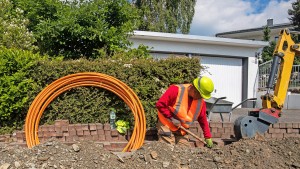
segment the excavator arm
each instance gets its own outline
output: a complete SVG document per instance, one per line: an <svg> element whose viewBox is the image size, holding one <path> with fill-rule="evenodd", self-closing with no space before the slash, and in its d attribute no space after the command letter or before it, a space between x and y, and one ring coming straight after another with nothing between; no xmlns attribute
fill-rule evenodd
<svg viewBox="0 0 300 169"><path fill-rule="evenodd" d="M267 86L268 90L266 94L262 97L262 102L263 100L262 107L265 108L275 108L279 110L281 110L283 107L287 92L291 74L293 64L295 56L295 55L300 53L300 51L299 44L295 44L291 37L290 33L289 33L288 29L285 29L281 31L279 39L273 54L273 62L272 67ZM277 70L278 70L278 74L275 88L274 93L274 95L270 94L270 92L273 88L274 83Z"/></svg>
<svg viewBox="0 0 300 169"><path fill-rule="evenodd" d="M235 121L234 126L234 131L237 138L253 138L258 134L262 134L266 132L271 124L274 124L278 122L278 119L281 115L284 103L287 93L294 59L296 55L300 54L300 44L295 44L288 29L283 29L280 33L279 39L276 45L275 49L273 53L273 60L271 70L268 81L267 86L267 93L261 96L262 102L262 109L250 111L248 114L248 116L240 117Z"/></svg>

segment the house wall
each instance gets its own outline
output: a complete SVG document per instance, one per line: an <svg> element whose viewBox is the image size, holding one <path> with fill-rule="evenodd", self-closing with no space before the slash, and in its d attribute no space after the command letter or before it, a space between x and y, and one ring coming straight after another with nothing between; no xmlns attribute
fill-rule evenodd
<svg viewBox="0 0 300 169"><path fill-rule="evenodd" d="M248 57L248 83L247 90L248 98L256 98L257 94L258 84L258 59L255 57ZM251 101L248 101L247 106L248 107L253 107L255 106L255 102ZM244 99L246 99L245 97Z"/></svg>
<svg viewBox="0 0 300 169"><path fill-rule="evenodd" d="M229 57L227 56L234 57L255 57L255 52L261 47L253 47L233 46L229 45L231 44L225 45L220 45L205 43L200 44L196 43L188 42L175 42L171 41L151 40L152 41L145 39L131 39L131 41L135 44L131 47L136 48L141 44L143 44L150 47L150 51L154 53L175 54L184 54L205 55L220 56Z"/></svg>
<svg viewBox="0 0 300 169"><path fill-rule="evenodd" d="M219 37L229 38L240 39L251 40L255 40L262 41L264 36L263 31L264 30L259 30L261 31L246 32L233 34L221 35ZM283 29L281 28L279 29L275 29L271 30L270 35L270 41L276 41L278 39L280 31Z"/></svg>
<svg viewBox="0 0 300 169"><path fill-rule="evenodd" d="M216 34L217 37L229 38L238 39L253 40L257 40L262 41L264 37L264 26L262 26L260 27L242 30L236 30L236 31L220 33ZM269 25L270 31L270 35L269 33L270 39L270 41L276 41L278 38L281 30L285 29L289 29L291 31L295 30L293 25L289 23L284 23L286 24Z"/></svg>
<svg viewBox="0 0 300 169"><path fill-rule="evenodd" d="M214 82L215 88L215 92L212 93L212 96L218 98L223 97L227 97L225 100L235 103L234 105L242 101L242 90L244 81L242 80L243 78L242 73L243 65L242 66L243 60L244 59L240 58L222 57L218 57L200 56L201 61L200 61L203 66L207 67L207 69L202 74L211 77Z"/></svg>

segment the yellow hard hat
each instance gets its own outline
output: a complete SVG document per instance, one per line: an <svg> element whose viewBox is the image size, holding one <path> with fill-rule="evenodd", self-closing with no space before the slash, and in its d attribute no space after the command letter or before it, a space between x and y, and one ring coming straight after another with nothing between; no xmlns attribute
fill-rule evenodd
<svg viewBox="0 0 300 169"><path fill-rule="evenodd" d="M211 97L211 93L212 93L214 89L214 85L212 80L208 77L204 76L203 77L197 78L193 80L193 84L195 88L199 91L202 97L202 98L207 99L209 99Z"/></svg>

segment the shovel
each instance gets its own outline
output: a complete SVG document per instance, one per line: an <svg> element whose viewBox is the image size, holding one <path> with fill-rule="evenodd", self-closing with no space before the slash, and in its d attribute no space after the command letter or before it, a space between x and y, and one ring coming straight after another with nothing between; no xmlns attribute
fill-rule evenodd
<svg viewBox="0 0 300 169"><path fill-rule="evenodd" d="M195 138L201 142L205 145L208 144L199 137L187 129L180 125L179 128L183 130Z"/></svg>

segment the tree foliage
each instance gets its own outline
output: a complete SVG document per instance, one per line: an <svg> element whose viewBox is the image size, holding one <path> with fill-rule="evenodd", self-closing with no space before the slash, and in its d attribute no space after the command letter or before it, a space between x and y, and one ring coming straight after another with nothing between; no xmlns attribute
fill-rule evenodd
<svg viewBox="0 0 300 169"><path fill-rule="evenodd" d="M263 41L268 41L269 43L269 45L264 47L262 51L262 58L260 62L261 63L263 63L273 59L273 55L276 45L276 41L270 41L270 27L269 29L267 25L265 28L264 26L264 32L263 32L264 34ZM296 56L294 60L294 65L298 65L300 64L300 60L298 56ZM296 40L295 36L292 36L293 40L296 42L297 42L297 38Z"/></svg>
<svg viewBox="0 0 300 169"><path fill-rule="evenodd" d="M139 9L141 18L141 23L138 30L165 32L173 33L180 32L185 34L189 33L190 29L190 25L191 25L195 10L194 9L197 0L136 0L131 2Z"/></svg>
<svg viewBox="0 0 300 169"><path fill-rule="evenodd" d="M27 28L27 26L29 22L30 21L23 16L23 12L24 11L19 8L15 8L13 4L10 0L0 0L0 46L3 46L7 48L15 48L27 50L33 50L37 48L32 44L36 41L32 33Z"/></svg>
<svg viewBox="0 0 300 169"><path fill-rule="evenodd" d="M130 43L127 38L134 29L137 23L137 11L130 3L125 0L114 0L72 1L46 0L16 0L18 5L24 8L26 16L30 19L31 23L30 28L34 33L37 39L40 50L42 54L48 54L52 56L57 55L62 55L66 58L72 58L87 57L89 58L98 56L99 50L101 50L110 53L126 49Z"/></svg>
<svg viewBox="0 0 300 169"><path fill-rule="evenodd" d="M291 17L289 19L295 27L296 32L297 31L300 31L300 1L298 0L297 1L292 3L292 9L290 9L289 8L288 13ZM297 35L293 35L292 37L295 43L299 43L300 41L300 37L297 33ZM296 57L295 58L294 64L296 65L299 65L300 63L300 57L298 56Z"/></svg>
<svg viewBox="0 0 300 169"><path fill-rule="evenodd" d="M266 62L270 60L272 60L273 56L274 48L275 50L276 42L274 41L270 41L270 32L271 32L269 27L267 26L265 26L263 31L264 37L263 36L263 41L268 41L269 43L269 45L264 47L262 51L262 61L261 61L262 63Z"/></svg>
<svg viewBox="0 0 300 169"><path fill-rule="evenodd" d="M288 10L288 14L292 16L288 19L291 21L298 31L300 30L300 1L298 0L297 1L292 3L292 9L290 9Z"/></svg>
<svg viewBox="0 0 300 169"><path fill-rule="evenodd" d="M63 4L62 1L56 0L13 0L15 5L20 8L24 10L24 14L30 21L28 27L31 31L35 32L35 29L37 25L43 21L48 20L57 20L58 18L57 14L59 10L63 8Z"/></svg>
<svg viewBox="0 0 300 169"><path fill-rule="evenodd" d="M269 27L267 26L265 26L263 30L263 35L264 33L263 40L264 41L270 41L270 33L271 31Z"/></svg>

